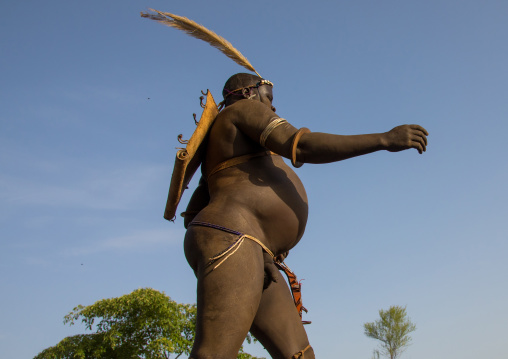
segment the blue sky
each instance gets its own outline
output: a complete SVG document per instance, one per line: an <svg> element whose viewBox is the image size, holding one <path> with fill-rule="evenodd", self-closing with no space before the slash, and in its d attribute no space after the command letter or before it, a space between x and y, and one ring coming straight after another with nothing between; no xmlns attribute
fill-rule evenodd
<svg viewBox="0 0 508 359"><path fill-rule="evenodd" d="M2 8L0 30L0 287L0 358L29 358L68 335L84 332L84 327L62 325L63 316L76 305L125 294L141 286L164 291L179 302L195 302L195 279L184 258L182 246L184 231L180 218L173 225L162 218L179 133L188 139L194 128L192 113L199 112L199 91L210 89L218 100L224 80L243 69L208 45L169 28L139 17L139 12L154 8L186 16L212 29L232 42L264 76L274 82L276 112L297 127L308 127L313 131L349 134L384 132L401 123L418 123L430 131L428 152L378 153L329 165L306 165L297 170L309 193L310 215L305 236L286 261L303 281L303 299L313 323L306 328L318 358L370 358L376 343L363 335L363 323L377 319L377 310L404 304L417 329L404 359L506 357L508 218L506 143L508 104L508 3L504 1L304 1L213 2L141 1L41 1L7 2ZM262 356L265 352L258 343L249 350Z"/></svg>

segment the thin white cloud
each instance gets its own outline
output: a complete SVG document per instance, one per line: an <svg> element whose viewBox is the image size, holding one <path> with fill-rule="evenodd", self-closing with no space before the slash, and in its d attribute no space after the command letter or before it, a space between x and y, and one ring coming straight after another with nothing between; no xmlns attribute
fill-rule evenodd
<svg viewBox="0 0 508 359"><path fill-rule="evenodd" d="M139 165L129 167L103 170L91 169L82 169L77 173L73 171L72 167L67 169L71 172L60 184L44 183L36 172L33 177L0 175L0 200L9 206L28 206L37 205L79 208L116 210L133 208L134 204L150 197L154 187L158 187L161 181L168 177L168 166L156 165ZM54 175L55 180L59 177Z"/></svg>
<svg viewBox="0 0 508 359"><path fill-rule="evenodd" d="M153 230L140 230L133 234L116 236L108 238L96 240L84 246L64 249L61 253L66 256L71 255L77 256L103 252L112 252L125 251L129 252L143 250L153 250L171 246L177 243L181 244L184 234L184 230L164 229L157 229Z"/></svg>
<svg viewBox="0 0 508 359"><path fill-rule="evenodd" d="M63 88L53 89L53 95L56 97L64 97L70 101L90 104L106 103L117 103L115 104L128 103L130 104L146 100L138 95L135 88L115 87L99 85L89 86L91 85L73 89L72 91Z"/></svg>

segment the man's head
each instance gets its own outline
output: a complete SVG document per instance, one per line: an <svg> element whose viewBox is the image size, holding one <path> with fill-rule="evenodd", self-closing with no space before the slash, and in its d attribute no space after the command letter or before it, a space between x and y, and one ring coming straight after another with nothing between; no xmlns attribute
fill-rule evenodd
<svg viewBox="0 0 508 359"><path fill-rule="evenodd" d="M271 104L273 99L272 90L273 84L269 81L262 78L256 75L245 73L239 73L230 77L225 83L223 91L224 102L226 107L242 99L254 99L262 102L271 107L274 112L275 110Z"/></svg>

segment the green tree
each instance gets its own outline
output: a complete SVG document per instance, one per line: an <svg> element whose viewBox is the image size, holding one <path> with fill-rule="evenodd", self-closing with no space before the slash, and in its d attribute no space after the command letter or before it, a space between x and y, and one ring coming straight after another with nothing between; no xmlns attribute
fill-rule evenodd
<svg viewBox="0 0 508 359"><path fill-rule="evenodd" d="M379 310L380 319L374 322L364 324L364 332L366 336L376 339L381 341L381 353L387 356L391 359L395 359L399 357L410 344L411 340L410 333L416 330L416 327L407 316L406 307L396 306L392 306L387 310Z"/></svg>
<svg viewBox="0 0 508 359"><path fill-rule="evenodd" d="M177 303L165 294L150 288L137 289L129 294L116 298L104 299L88 306L79 305L64 317L64 324L74 325L80 318L86 329L95 333L75 335L65 338L56 345L46 349L37 355L34 359L136 359L140 358L151 359L160 359L177 358L184 354L189 355L191 350L195 332L196 306ZM244 352L242 347L237 359L261 359ZM250 342L252 337L248 336L246 341Z"/></svg>

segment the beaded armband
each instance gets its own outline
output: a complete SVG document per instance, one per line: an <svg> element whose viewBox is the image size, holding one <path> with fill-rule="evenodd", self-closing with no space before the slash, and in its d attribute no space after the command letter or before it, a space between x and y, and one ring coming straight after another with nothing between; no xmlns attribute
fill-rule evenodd
<svg viewBox="0 0 508 359"><path fill-rule="evenodd" d="M266 139L267 141L268 137L274 129L282 124L287 123L287 120L280 118L275 117L271 119L269 124L267 125L263 131L260 136L260 145L264 147L265 147Z"/></svg>

